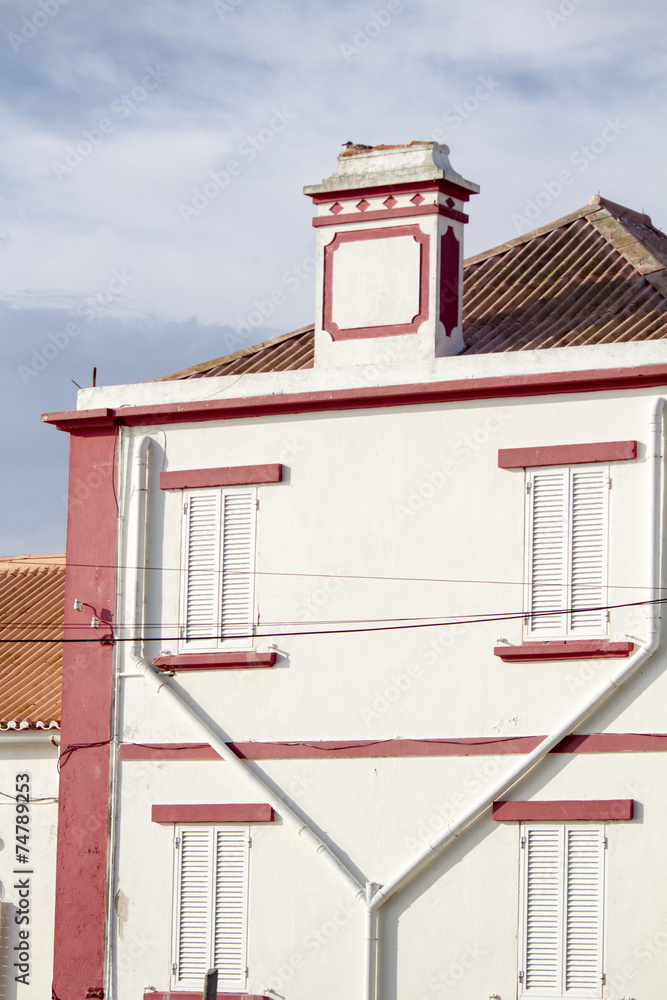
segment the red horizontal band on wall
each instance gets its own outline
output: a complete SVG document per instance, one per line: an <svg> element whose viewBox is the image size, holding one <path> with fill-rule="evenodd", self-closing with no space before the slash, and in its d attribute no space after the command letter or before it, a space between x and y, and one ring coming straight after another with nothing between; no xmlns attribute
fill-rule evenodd
<svg viewBox="0 0 667 1000"><path fill-rule="evenodd" d="M667 365L656 364L639 367L584 370L573 372L542 373L463 379L440 382L293 393L123 407L116 409L78 410L42 414L42 422L53 424L60 430L74 432L88 428L114 427L120 420L126 426L160 426L164 424L257 417L308 412L341 411L392 406L434 404L486 399L521 398L546 395L646 389L667 384Z"/></svg>
<svg viewBox="0 0 667 1000"><path fill-rule="evenodd" d="M493 819L497 821L569 821L586 820L609 821L628 821L633 819L634 799L603 800L521 801L498 801L493 803Z"/></svg>
<svg viewBox="0 0 667 1000"><path fill-rule="evenodd" d="M234 804L189 804L153 805L151 817L153 823L247 823L270 822L274 821L274 810L269 804L252 804L236 803Z"/></svg>
<svg viewBox="0 0 667 1000"><path fill-rule="evenodd" d="M532 736L510 737L478 737L422 740L400 739L359 741L229 742L230 747L240 758L256 760L356 758L406 758L415 757L519 755L532 752L546 736ZM633 733L603 733L599 734L579 734L566 737L550 752L560 754L591 753L667 752L667 734ZM159 743L143 744L126 743L120 745L119 760L134 761L221 760L220 755L208 744Z"/></svg>
<svg viewBox="0 0 667 1000"><path fill-rule="evenodd" d="M527 643L515 646L507 645L501 645L494 647L494 655L499 657L505 662L512 662L546 660L562 660L619 657L628 657L635 647L632 641L610 642L602 640L585 641Z"/></svg>
<svg viewBox="0 0 667 1000"><path fill-rule="evenodd" d="M190 488L261 484L282 482L283 468L282 464L257 465L176 471L164 471L160 473L160 489L183 489Z"/></svg>
<svg viewBox="0 0 667 1000"><path fill-rule="evenodd" d="M498 467L503 468L530 468L544 466L582 464L603 462L636 460L637 454L637 441L617 441L586 444L549 446L529 448L498 449Z"/></svg>
<svg viewBox="0 0 667 1000"><path fill-rule="evenodd" d="M155 658L152 664L162 670L169 671L204 670L265 668L272 667L275 663L278 655L274 652L260 653L254 652L229 652L223 653L166 655Z"/></svg>

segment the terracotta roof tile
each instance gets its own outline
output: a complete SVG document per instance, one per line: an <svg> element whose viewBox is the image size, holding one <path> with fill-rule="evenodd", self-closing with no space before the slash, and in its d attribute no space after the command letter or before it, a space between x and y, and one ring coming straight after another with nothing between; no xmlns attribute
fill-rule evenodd
<svg viewBox="0 0 667 1000"><path fill-rule="evenodd" d="M582 209L464 261L464 354L488 353L667 338L667 237L652 225L650 217L595 195ZM200 365L165 376L158 380L196 378L313 367L314 326L309 326Z"/></svg>
<svg viewBox="0 0 667 1000"><path fill-rule="evenodd" d="M4 639L0 647L0 729L55 728L59 726L61 711L62 642L47 643L25 642L26 639L47 638L60 639L62 634L64 607L65 555L0 557L0 638Z"/></svg>

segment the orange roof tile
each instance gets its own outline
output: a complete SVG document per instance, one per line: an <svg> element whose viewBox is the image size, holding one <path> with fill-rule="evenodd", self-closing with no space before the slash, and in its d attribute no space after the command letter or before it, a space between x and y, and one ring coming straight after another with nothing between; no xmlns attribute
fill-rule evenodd
<svg viewBox="0 0 667 1000"><path fill-rule="evenodd" d="M25 642L29 639L62 638L64 613L65 555L27 555L0 558L0 640L0 723L0 730L34 728L58 728L61 714L62 642Z"/></svg>

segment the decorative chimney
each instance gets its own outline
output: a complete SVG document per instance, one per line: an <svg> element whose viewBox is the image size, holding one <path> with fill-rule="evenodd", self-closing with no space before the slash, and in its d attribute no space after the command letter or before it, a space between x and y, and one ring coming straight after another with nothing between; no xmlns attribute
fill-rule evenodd
<svg viewBox="0 0 667 1000"><path fill-rule="evenodd" d="M451 356L463 349L461 310L462 295L463 227L469 218L462 210L470 195L479 191L479 186L453 171L448 159L449 147L433 142L413 142L408 145L367 147L348 143L333 174L318 185L304 187L304 193L311 196L319 214L312 221L317 230L317 290L315 332L315 366L328 367Z"/></svg>

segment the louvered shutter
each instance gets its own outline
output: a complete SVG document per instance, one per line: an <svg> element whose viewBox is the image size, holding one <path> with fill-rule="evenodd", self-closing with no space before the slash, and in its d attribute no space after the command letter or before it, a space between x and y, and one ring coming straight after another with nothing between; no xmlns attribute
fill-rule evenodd
<svg viewBox="0 0 667 1000"><path fill-rule="evenodd" d="M176 884L175 961L176 970L175 977L178 983L191 982L201 983L209 965L211 934L211 903L212 839L210 829L202 827L192 829L182 828L176 832L181 841L177 856Z"/></svg>
<svg viewBox="0 0 667 1000"><path fill-rule="evenodd" d="M248 854L247 850L248 832L246 828L216 830L215 907L215 919L212 967L219 969L218 985L222 990L245 989L247 893L248 874L247 865Z"/></svg>
<svg viewBox="0 0 667 1000"><path fill-rule="evenodd" d="M242 639L252 636L254 615L253 610L254 586L254 554L255 496L253 491L222 493L223 513L223 536L221 608L222 638L233 638Z"/></svg>
<svg viewBox="0 0 667 1000"><path fill-rule="evenodd" d="M527 475L528 492L527 557L528 588L527 637L547 639L554 637L603 637L607 628L606 599L609 471L606 466L530 470Z"/></svg>
<svg viewBox="0 0 667 1000"><path fill-rule="evenodd" d="M602 960L602 908L603 838L601 829L596 827L567 828L565 832L566 843L565 932L566 938L564 960L565 996L600 996Z"/></svg>
<svg viewBox="0 0 667 1000"><path fill-rule="evenodd" d="M192 648L215 647L220 617L220 537L221 529L220 506L220 491L197 490L184 495L184 532L182 606L182 622L184 645Z"/></svg>
<svg viewBox="0 0 667 1000"><path fill-rule="evenodd" d="M184 513L181 603L181 636L183 651L215 651L223 645L246 648L250 646L254 629L255 490L193 490L184 493Z"/></svg>
<svg viewBox="0 0 667 1000"><path fill-rule="evenodd" d="M547 637L564 632L566 624L564 611L567 607L567 573L568 569L567 548L568 520L568 469L550 469L531 472L528 479L529 490L528 559L529 589L528 606L529 613L528 634L535 637ZM546 614L559 610L562 614Z"/></svg>
<svg viewBox="0 0 667 1000"><path fill-rule="evenodd" d="M522 996L538 999L576 1000L602 997L602 927L604 838L602 827L587 825L554 825L525 827L522 885Z"/></svg>
<svg viewBox="0 0 667 1000"><path fill-rule="evenodd" d="M524 990L527 995L557 996L560 978L561 885L562 881L561 840L559 827L545 827L526 830L524 865Z"/></svg>
<svg viewBox="0 0 667 1000"><path fill-rule="evenodd" d="M601 610L606 603L607 517L609 472L605 467L575 469L571 470L571 568L570 631L575 634L584 632L589 635L603 634L606 627L606 611Z"/></svg>
<svg viewBox="0 0 667 1000"><path fill-rule="evenodd" d="M214 828L202 826L177 828L176 835L180 842L176 857L174 941L174 982L176 986L202 988L205 973L211 968L219 969L218 987L221 991L246 989L247 897L248 875L248 827L236 826L228 828Z"/></svg>

